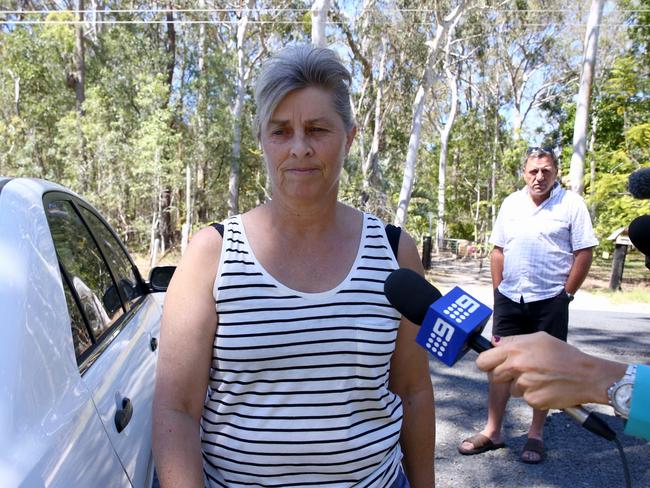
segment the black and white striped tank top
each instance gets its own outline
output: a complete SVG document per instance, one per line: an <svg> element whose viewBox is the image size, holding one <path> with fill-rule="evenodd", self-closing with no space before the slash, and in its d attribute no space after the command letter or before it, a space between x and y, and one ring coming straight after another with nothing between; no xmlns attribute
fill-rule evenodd
<svg viewBox="0 0 650 488"><path fill-rule="evenodd" d="M383 225L376 217L364 214L362 238L356 259L346 279L332 290L320 293L303 293L290 289L273 278L257 261L247 240L240 215L225 221L223 246L214 292L219 320L214 344L209 386L202 418L202 444L206 482L211 487L385 487L394 481L402 456L399 439L403 411L400 398L388 389L390 361L394 349L400 315L388 302L383 293L383 283L389 272L398 266L388 243Z"/></svg>

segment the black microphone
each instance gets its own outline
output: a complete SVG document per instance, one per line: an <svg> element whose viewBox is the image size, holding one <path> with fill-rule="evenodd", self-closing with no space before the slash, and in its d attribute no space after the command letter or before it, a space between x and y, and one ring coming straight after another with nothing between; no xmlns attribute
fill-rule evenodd
<svg viewBox="0 0 650 488"><path fill-rule="evenodd" d="M630 174L628 181L628 189L632 196L638 199L650 199L650 168L642 168Z"/></svg>
<svg viewBox="0 0 650 488"><path fill-rule="evenodd" d="M446 365L452 366L471 348L479 352L489 349L492 344L480 334L493 311L457 286L443 297L439 291L417 273L409 269L402 268L391 272L384 283L384 292L388 300L398 311L412 322L421 326L415 341Z"/></svg>
<svg viewBox="0 0 650 488"><path fill-rule="evenodd" d="M461 298L451 292L443 298L439 291L425 279L413 270L401 268L390 273L384 284L384 292L391 305L412 322L422 326L421 332L426 329L425 336L429 336L425 345L421 342L419 332L417 342L431 353L435 357L449 366L453 365L470 348L480 353L493 347L491 343L480 334L487 320L479 316L476 321L472 321L471 315L480 311L480 307L488 308L458 288ZM616 435L603 420L579 406L562 409L584 428L608 440L614 440ZM444 311L451 308L446 299L450 295L460 314L468 316L459 316L460 320L447 318ZM444 312L439 311L442 305ZM463 343L458 342L459 337Z"/></svg>
<svg viewBox="0 0 650 488"><path fill-rule="evenodd" d="M632 243L639 251L645 255L645 265L650 271L650 215L643 215L634 219L630 224L628 228L628 235Z"/></svg>

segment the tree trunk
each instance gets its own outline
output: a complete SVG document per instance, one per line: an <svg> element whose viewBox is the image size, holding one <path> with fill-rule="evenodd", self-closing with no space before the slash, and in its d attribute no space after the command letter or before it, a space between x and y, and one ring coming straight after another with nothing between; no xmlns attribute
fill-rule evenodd
<svg viewBox="0 0 650 488"><path fill-rule="evenodd" d="M499 137L499 121L498 106L493 107L495 111L494 118L494 134L492 156L491 167L492 171L490 185L491 194L490 197L491 205L490 203L491 213L491 225L490 229L493 229L495 224L498 210L497 208L496 199L497 194L496 187L498 165L497 156Z"/></svg>
<svg viewBox="0 0 650 488"><path fill-rule="evenodd" d="M199 221L203 221L207 216L207 204L205 196L205 175L207 171L208 162L207 151L207 145L206 120L208 116L207 103L207 92L208 86L205 65L205 60L207 51L206 36L206 23L200 23L199 28L197 71L196 75L199 82L197 93L196 133L197 141L197 149L195 186L195 198L194 207L196 212L195 215ZM200 0L199 5L199 9L205 9L205 0Z"/></svg>
<svg viewBox="0 0 650 488"><path fill-rule="evenodd" d="M170 90L168 99L171 98L172 92L173 79L176 57L176 35L172 4L170 4L166 7L170 10L166 14L167 24L167 43L166 47L167 57L167 78L166 83Z"/></svg>
<svg viewBox="0 0 650 488"><path fill-rule="evenodd" d="M184 254L185 250L187 247L192 224L192 210L191 187L192 189L191 180L191 170L189 162L186 165L186 185L185 204L186 210L185 221L182 227L181 248L181 254Z"/></svg>
<svg viewBox="0 0 650 488"><path fill-rule="evenodd" d="M615 249L613 255L612 266L612 270L610 278L609 289L611 291L621 291L621 284L623 280L624 267L627 253L628 246L624 244L615 244Z"/></svg>
<svg viewBox="0 0 650 488"><path fill-rule="evenodd" d="M598 117L594 116L592 119L590 139L588 150L591 156L590 159L590 196L595 197L596 191L596 159L594 156L596 134L596 130L598 123ZM596 217L596 200L593 198L589 209L592 221L594 221Z"/></svg>
<svg viewBox="0 0 650 488"><path fill-rule="evenodd" d="M20 76L15 73L10 69L7 70L13 81L14 85L14 101L13 105L15 115L18 117L20 116L20 94L21 88L20 81Z"/></svg>
<svg viewBox="0 0 650 488"><path fill-rule="evenodd" d="M78 114L83 115L83 103L85 100L85 56L83 35L84 5L84 0L78 0L77 23L75 27L75 58L76 80L75 88L76 94L76 109Z"/></svg>
<svg viewBox="0 0 650 488"><path fill-rule="evenodd" d="M173 188L168 186L160 188L160 206L159 211L160 227L160 239L161 253L172 246L174 239L174 231L172 221L172 212ZM176 60L176 35L173 8L173 4L169 3L167 6L169 10L166 14L167 41L166 45L167 61L167 71L166 82L169 93L164 105L169 107L173 91L173 82ZM158 152L156 156L159 168L162 168L161 158L165 156ZM174 123L173 117L169 122L172 127Z"/></svg>
<svg viewBox="0 0 650 488"><path fill-rule="evenodd" d="M407 216L407 211L412 191L415 173L422 121L422 115L424 110L426 93L430 90L433 82L433 67L436 61L441 39L445 37L450 27L455 26L463 13L466 2L463 0L436 26L436 34L428 53L423 80L418 89L414 101L412 122L401 190L399 195L398 206L393 224L400 226L404 226Z"/></svg>
<svg viewBox="0 0 650 488"><path fill-rule="evenodd" d="M379 75L377 81L377 90L375 100L374 121L373 138L371 144L370 150L362 167L364 179L364 190L379 189L379 146L381 139L383 122L382 117L383 86L385 81L386 63L388 44L387 38L382 38L382 50L379 67Z"/></svg>
<svg viewBox="0 0 650 488"><path fill-rule="evenodd" d="M573 152L571 160L569 178L571 190L582 196L584 190L584 181L586 142L589 112L593 79L595 67L599 32L599 27L605 0L592 0L585 37L584 56L577 103L573 139Z"/></svg>
<svg viewBox="0 0 650 488"><path fill-rule="evenodd" d="M330 0L315 0L311 8L312 18L312 27L311 31L312 39L312 44L317 47L325 47L327 43L326 34L326 28L327 14L330 7Z"/></svg>
<svg viewBox="0 0 650 488"><path fill-rule="evenodd" d="M75 28L75 84L76 106L76 126L78 143L80 154L80 181L82 189L85 191L92 180L91 170L87 155L85 139L82 128L83 108L83 104L85 100L85 57L83 33L84 27L84 0L78 0L77 5L77 22Z"/></svg>
<svg viewBox="0 0 650 488"><path fill-rule="evenodd" d="M245 94L246 74L244 44L246 31L251 9L254 7L255 0L248 0L247 4L242 11L238 22L237 35L237 75L235 91L235 99L232 112L233 114L233 140L231 152L231 162L229 182L229 189L228 212L230 216L239 213L239 205L238 207L239 193L240 163L241 147L241 117Z"/></svg>
<svg viewBox="0 0 650 488"><path fill-rule="evenodd" d="M457 111L458 101L458 68L453 73L450 66L450 54L451 42L454 31L453 25L449 30L447 36L447 42L445 46L445 69L448 87L451 92L451 96L450 109L444 126L439 130L440 136L440 146L438 182L438 210L436 230L436 244L438 251L442 250L445 231L445 225L446 203L445 198L447 158L449 138Z"/></svg>

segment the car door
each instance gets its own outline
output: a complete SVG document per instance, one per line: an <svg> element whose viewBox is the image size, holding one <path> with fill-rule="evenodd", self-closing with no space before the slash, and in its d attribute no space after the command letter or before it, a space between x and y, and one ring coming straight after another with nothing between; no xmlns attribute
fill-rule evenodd
<svg viewBox="0 0 650 488"><path fill-rule="evenodd" d="M151 407L153 396L157 342L161 312L160 304L146 290L145 285L123 246L102 218L83 201L50 193L46 207L50 215L59 215L59 228L55 225L52 232L63 274L70 290L69 307L76 306L84 320L73 334L78 363L83 382L91 393L97 411L113 447L134 487L142 487L150 483L153 470L151 451Z"/></svg>

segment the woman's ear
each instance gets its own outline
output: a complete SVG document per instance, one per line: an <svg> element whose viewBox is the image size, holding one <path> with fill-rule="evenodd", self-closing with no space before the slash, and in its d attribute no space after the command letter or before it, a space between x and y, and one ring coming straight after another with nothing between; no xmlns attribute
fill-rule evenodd
<svg viewBox="0 0 650 488"><path fill-rule="evenodd" d="M346 155L348 153L353 142L357 132L357 128L355 124L347 133L346 138Z"/></svg>

